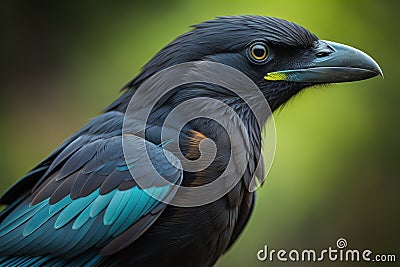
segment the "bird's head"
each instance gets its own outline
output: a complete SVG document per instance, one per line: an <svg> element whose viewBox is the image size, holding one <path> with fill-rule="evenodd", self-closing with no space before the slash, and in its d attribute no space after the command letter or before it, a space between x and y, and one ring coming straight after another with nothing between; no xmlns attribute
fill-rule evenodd
<svg viewBox="0 0 400 267"><path fill-rule="evenodd" d="M149 77L162 69L181 63L202 60L211 61L225 64L240 70L254 81L263 92L273 111L302 89L308 87L321 84L355 81L370 78L382 74L380 67L371 57L361 51L346 45L322 40L306 29L296 24L282 19L260 16L233 16L231 17L221 17L195 25L193 29L177 38L163 49L144 67L142 71L127 87L136 87Z"/></svg>

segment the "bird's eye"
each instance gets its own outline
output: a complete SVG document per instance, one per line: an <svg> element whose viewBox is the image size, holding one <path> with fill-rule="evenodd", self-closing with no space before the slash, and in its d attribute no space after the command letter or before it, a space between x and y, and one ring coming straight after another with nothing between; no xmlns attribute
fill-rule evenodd
<svg viewBox="0 0 400 267"><path fill-rule="evenodd" d="M250 46L250 53L249 53L252 59L257 63L261 63L267 58L268 54L268 49L266 45L262 43L258 42L259 43L254 43L254 44Z"/></svg>

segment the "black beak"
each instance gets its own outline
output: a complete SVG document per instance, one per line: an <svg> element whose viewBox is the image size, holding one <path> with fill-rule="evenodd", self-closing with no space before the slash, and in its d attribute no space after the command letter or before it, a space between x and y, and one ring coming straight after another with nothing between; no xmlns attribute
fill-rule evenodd
<svg viewBox="0 0 400 267"><path fill-rule="evenodd" d="M308 68L287 70L268 73L264 78L272 81L281 80L299 82L332 83L348 82L368 79L379 75L383 77L383 74L378 64L367 54L359 50L349 46L333 42L320 40L316 46L316 57Z"/></svg>

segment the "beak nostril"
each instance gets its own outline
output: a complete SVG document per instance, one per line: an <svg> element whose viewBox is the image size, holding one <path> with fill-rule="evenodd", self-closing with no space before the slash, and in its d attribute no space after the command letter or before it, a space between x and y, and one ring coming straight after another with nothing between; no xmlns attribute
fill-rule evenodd
<svg viewBox="0 0 400 267"><path fill-rule="evenodd" d="M321 52L317 52L316 55L316 56L320 58L323 57L329 56L332 52L333 51L319 51Z"/></svg>
<svg viewBox="0 0 400 267"><path fill-rule="evenodd" d="M319 41L316 46L315 49L315 53L316 57L321 58L326 57L330 55L335 52L335 49L330 45L324 41Z"/></svg>

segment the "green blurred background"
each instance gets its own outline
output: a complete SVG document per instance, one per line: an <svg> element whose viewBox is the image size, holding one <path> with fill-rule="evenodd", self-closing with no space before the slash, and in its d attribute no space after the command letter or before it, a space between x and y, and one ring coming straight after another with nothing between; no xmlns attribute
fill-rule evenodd
<svg viewBox="0 0 400 267"><path fill-rule="evenodd" d="M1 193L54 149L66 138L97 114L119 95L119 89L137 73L141 67L159 50L178 35L188 30L190 25L221 15L254 14L281 17L295 22L309 29L322 39L345 43L361 49L373 56L383 69L386 79L376 78L371 80L306 90L275 116L277 128L277 149L274 163L264 186L259 191L255 212L242 236L232 249L218 262L216 266L294 266L294 263L258 262L255 255L265 244L275 249L298 249L335 247L336 239L346 237L350 248L370 249L375 253L395 253L400 262L399 165L400 141L398 117L400 113L399 20L400 1L211 1L170 1L152 0L139 3L132 1L66 1L57 3L38 1L3 1L0 13L1 35L0 157ZM324 263L330 266L351 266L355 263Z"/></svg>

